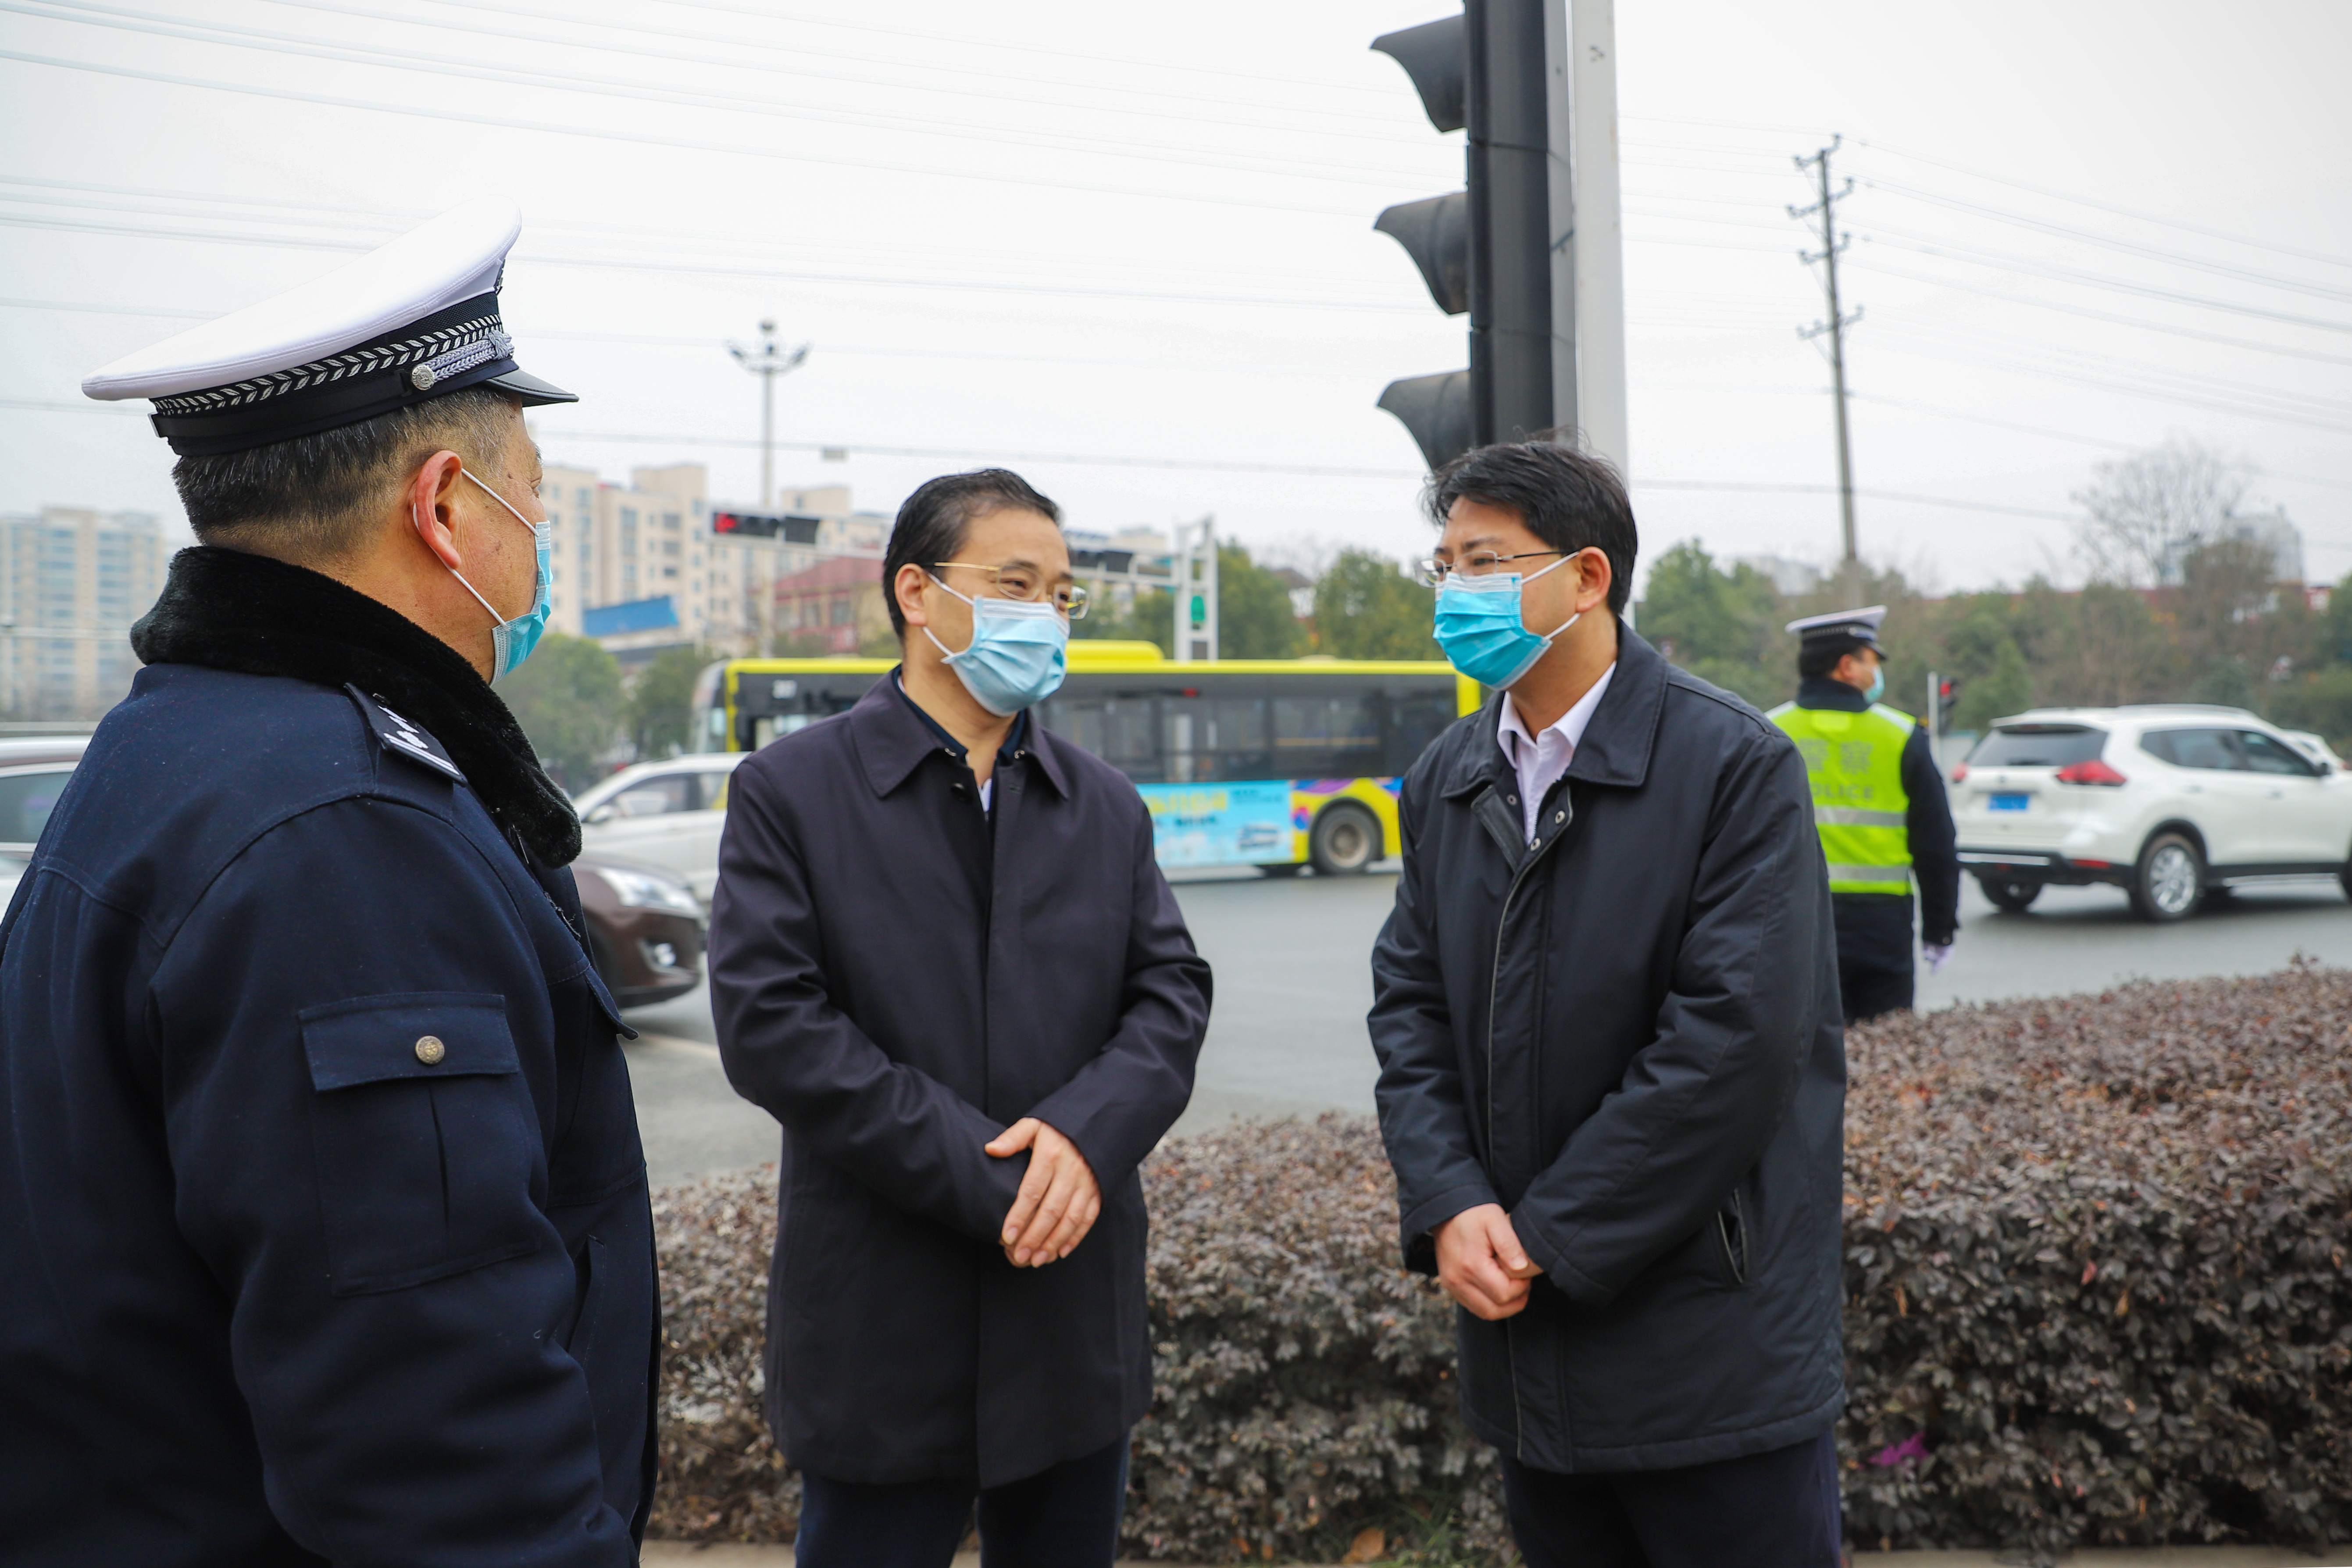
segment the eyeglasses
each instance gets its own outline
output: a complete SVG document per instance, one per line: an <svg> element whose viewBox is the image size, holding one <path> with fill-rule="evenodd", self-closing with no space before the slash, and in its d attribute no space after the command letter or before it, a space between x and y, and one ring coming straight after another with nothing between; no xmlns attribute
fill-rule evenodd
<svg viewBox="0 0 2352 1568"><path fill-rule="evenodd" d="M1474 553L1455 564L1431 558L1417 563L1419 579L1428 586L1442 586L1449 574L1474 577L1491 574L1508 562L1570 553L1563 551L1548 550L1501 556L1491 552Z"/></svg>
<svg viewBox="0 0 2352 1568"><path fill-rule="evenodd" d="M1049 582L1040 570L1027 566L990 566L966 563L940 562L931 563L935 570L956 567L992 574L997 596L1019 602L1034 603L1049 599L1063 615L1073 621L1085 618L1090 600L1090 590L1083 584Z"/></svg>

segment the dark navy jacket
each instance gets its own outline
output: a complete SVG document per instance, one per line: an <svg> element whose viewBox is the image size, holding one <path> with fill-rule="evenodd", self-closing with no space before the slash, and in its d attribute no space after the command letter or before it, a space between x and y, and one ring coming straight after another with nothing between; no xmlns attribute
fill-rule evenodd
<svg viewBox="0 0 2352 1568"><path fill-rule="evenodd" d="M350 689L168 662L151 666L97 731L0 928L0 1558L24 1568L239 1568L284 1563L615 1568L633 1563L649 1491L656 1299L648 1198L615 1015L583 949L571 872L531 868L427 735Z"/></svg>
<svg viewBox="0 0 2352 1568"><path fill-rule="evenodd" d="M1407 1264L1434 1272L1433 1227L1472 1206L1501 1204L1528 1257L1546 1269L1519 1315L1494 1323L1457 1312L1463 1401L1473 1429L1532 1468L1561 1472L1669 1469L1762 1452L1818 1436L1842 1409L1840 1242L1844 1061L1831 904L1806 771L1790 737L1745 703L1671 666L1631 630L1620 627L1617 671L1528 840L1514 773L1497 746L1496 704L1451 726L1408 773L1400 800L1403 861L1394 909L1372 954L1378 1113L1398 1183Z"/></svg>
<svg viewBox="0 0 2352 1568"><path fill-rule="evenodd" d="M731 1082L783 1123L781 1215L771 1286L766 1367L770 1421L793 1464L837 1480L880 1483L956 1477L994 1487L1119 1440L1150 1405L1150 1351L1144 1293L1145 1207L1137 1167L1187 1105L1210 1005L1210 976L1154 858L1150 818L1132 783L1107 763L1034 724L993 771L993 812L983 815L967 765L887 679L847 713L781 739L742 763L732 781L709 952L719 1043ZM1072 1255L1043 1268L1014 1268L997 1242L1029 1158L992 1159L982 1147L1016 1120L1033 1114L1073 1140L1097 1176L1105 1206Z"/></svg>

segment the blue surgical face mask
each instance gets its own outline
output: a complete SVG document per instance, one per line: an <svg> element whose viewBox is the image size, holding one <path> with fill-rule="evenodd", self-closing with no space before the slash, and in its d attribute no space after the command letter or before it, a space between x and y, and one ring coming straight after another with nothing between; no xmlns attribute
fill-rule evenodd
<svg viewBox="0 0 2352 1568"><path fill-rule="evenodd" d="M1866 701L1875 704L1884 697L1886 682L1883 663L1874 667L1872 682L1864 693Z"/></svg>
<svg viewBox="0 0 2352 1568"><path fill-rule="evenodd" d="M973 635L967 649L951 653L926 626L923 629L974 700L998 717L1009 717L1051 696L1061 685L1066 672L1068 626L1057 605L1050 602L1029 603L993 597L969 598L931 574L942 590L973 606Z"/></svg>
<svg viewBox="0 0 2352 1568"><path fill-rule="evenodd" d="M1522 585L1566 564L1566 557L1524 579L1517 572L1465 577L1450 572L1437 594L1434 613L1434 637L1456 670L1493 689L1506 689L1521 679L1549 649L1555 639L1580 619L1580 611L1549 635L1535 634L1525 626L1522 609Z"/></svg>
<svg viewBox="0 0 2352 1568"><path fill-rule="evenodd" d="M551 610L551 521L531 522L488 484L461 468L460 471L534 533L536 559L536 587L532 608L513 618L501 618L494 606L461 574L451 569L453 574L497 621L492 631L494 648L492 681L502 679L528 658L543 633Z"/></svg>

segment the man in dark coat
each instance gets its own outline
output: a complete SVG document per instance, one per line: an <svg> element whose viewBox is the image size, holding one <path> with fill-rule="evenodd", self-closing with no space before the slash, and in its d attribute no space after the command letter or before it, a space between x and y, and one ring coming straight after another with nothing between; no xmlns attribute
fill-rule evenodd
<svg viewBox="0 0 2352 1568"><path fill-rule="evenodd" d="M1108 1568L1116 1547L1129 1431L1151 1398L1139 1163L1185 1108L1208 1016L1211 980L1155 862L1149 813L1122 773L1036 724L1028 710L1059 684L1069 614L1084 612L1053 504L1010 472L992 470L930 480L899 511L883 576L906 659L849 712L774 742L734 773L709 948L720 1047L732 1083L782 1123L782 1193L766 1347L768 1418L804 1485L796 1560L805 1568L945 1568L973 1510L991 1561Z"/></svg>
<svg viewBox="0 0 2352 1568"><path fill-rule="evenodd" d="M514 239L512 205L476 204L308 289L163 345L137 368L183 459L174 475L203 546L182 552L132 644L147 666L87 747L0 926L0 1556L12 1565L625 1568L635 1562L651 1490L656 1309L650 1209L616 1014L588 958L572 874L579 826L486 679L545 594L531 524L539 465L517 405L568 397L515 370L484 283ZM263 390L211 399L226 366ZM320 322L348 304L352 318L321 341Z"/></svg>
<svg viewBox="0 0 2352 1568"><path fill-rule="evenodd" d="M1405 777L1400 806L1404 862L1394 908L1373 952L1379 1117L1399 1184L1405 1261L1438 1277L1458 1303L1463 1405L1473 1429L1499 1448L1515 1537L1533 1568L1834 1568L1840 1539L1833 1426L1842 1405L1839 1240L1843 1054L1828 893L1804 769L1790 740L1747 704L1673 668L1619 620L1634 564L1636 530L1621 484L1606 466L1561 447L1534 442L1474 450L1433 478L1438 637L1458 667L1506 690L1444 732Z"/></svg>

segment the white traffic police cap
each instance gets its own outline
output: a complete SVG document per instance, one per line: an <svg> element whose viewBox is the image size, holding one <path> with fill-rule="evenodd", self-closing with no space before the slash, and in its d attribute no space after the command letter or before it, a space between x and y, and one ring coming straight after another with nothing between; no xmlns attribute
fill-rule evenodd
<svg viewBox="0 0 2352 1568"><path fill-rule="evenodd" d="M1783 630L1799 636L1804 648L1832 648L1848 651L1862 647L1878 648L1877 632L1888 610L1884 605L1803 617L1788 623Z"/></svg>
<svg viewBox="0 0 2352 1568"><path fill-rule="evenodd" d="M336 271L116 361L84 379L84 395L100 400L153 399L153 426L179 454L206 456L238 451L362 421L470 386L492 384L527 405L578 401L575 395L520 370L499 317L498 291L506 257L520 232L520 209L507 197L482 197L465 203Z"/></svg>

